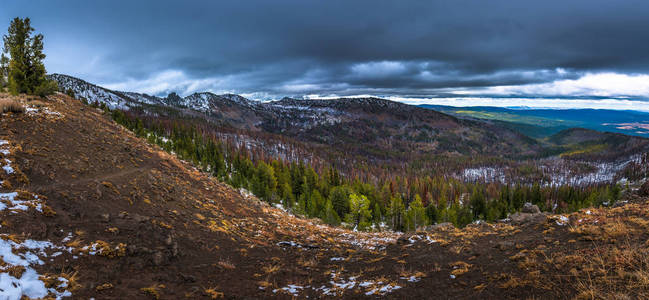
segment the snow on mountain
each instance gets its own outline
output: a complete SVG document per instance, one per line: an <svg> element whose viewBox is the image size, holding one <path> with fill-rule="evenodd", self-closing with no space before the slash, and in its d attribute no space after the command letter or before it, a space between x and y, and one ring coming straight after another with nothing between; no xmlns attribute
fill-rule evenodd
<svg viewBox="0 0 649 300"><path fill-rule="evenodd" d="M72 90L75 97L85 99L89 102L96 102L104 103L112 109L117 108L124 109L128 109L129 105L128 104L133 101L121 93L112 91L71 76L59 74L50 74L49 78L58 82L59 88L65 91Z"/></svg>
<svg viewBox="0 0 649 300"><path fill-rule="evenodd" d="M202 112L208 112L221 104L230 105L238 105L250 108L258 106L261 102L250 100L239 95L233 94L216 95L210 92L195 93L186 97L181 97L175 93L171 93L167 97L163 98L140 93L130 92L115 91L101 87L71 76L60 74L53 74L48 77L57 81L61 90L64 91L72 90L75 97L85 99L89 102L95 102L104 103L111 108L127 109L134 106L140 106L143 104L172 106L182 108L186 108Z"/></svg>

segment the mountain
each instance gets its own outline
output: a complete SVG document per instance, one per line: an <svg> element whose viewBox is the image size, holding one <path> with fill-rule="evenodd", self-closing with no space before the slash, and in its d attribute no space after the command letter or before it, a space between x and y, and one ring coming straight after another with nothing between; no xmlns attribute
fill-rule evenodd
<svg viewBox="0 0 649 300"><path fill-rule="evenodd" d="M386 152L390 156L403 156L412 150L425 154L494 155L499 156L514 153L518 156L535 155L540 149L536 142L523 135L492 122L480 122L460 119L441 113L397 102L375 98L346 98L330 100L301 100L286 98L278 101L262 102L247 99L241 96L232 94L218 95L208 92L192 94L182 98L173 93L164 98L135 93L113 91L99 87L69 76L55 74L50 77L57 81L62 90L73 90L75 97L84 97L91 102L98 101L112 108L129 109L156 106L185 110L188 115L197 112L207 113L206 118L238 128L285 135L305 141L344 147L351 146L351 153L374 156L385 160Z"/></svg>
<svg viewBox="0 0 649 300"><path fill-rule="evenodd" d="M457 107L437 105L420 105L423 107L446 113L463 118L488 119L502 122L503 126L514 129L536 138L543 138L568 128L581 127L601 131L615 132L644 137L649 137L649 113L640 111L595 109L535 109L529 108L519 109L492 107Z"/></svg>
<svg viewBox="0 0 649 300"><path fill-rule="evenodd" d="M461 229L445 223L410 232L361 232L327 226L316 219L299 218L221 182L201 166L188 163L150 143L112 121L111 114L60 93L38 101L1 94L0 98L26 107L25 113L4 113L0 118L0 220L0 297L11 299L32 298L91 299L216 299L220 298L255 299L328 298L373 299L377 298L508 299L598 297L646 298L649 294L645 281L648 275L646 235L649 220L647 199L630 193L616 208L593 207L570 214L538 213L531 205L508 219L488 225L480 221ZM382 112L381 106L398 104L370 99L333 102L342 111ZM559 141L590 142L597 136L575 130L556 137ZM459 122L440 114L424 114L420 116L437 116L452 129Z"/></svg>

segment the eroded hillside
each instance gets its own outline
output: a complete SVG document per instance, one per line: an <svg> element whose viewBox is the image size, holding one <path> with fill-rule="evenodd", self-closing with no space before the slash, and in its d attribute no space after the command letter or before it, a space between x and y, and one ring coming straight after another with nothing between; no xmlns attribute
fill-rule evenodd
<svg viewBox="0 0 649 300"><path fill-rule="evenodd" d="M0 95L27 107L24 113L4 113L0 120L0 178L2 185L0 192L0 296L62 297L106 299L145 298L158 299L201 298L378 298L495 298L525 299L649 297L649 267L648 254L649 206L640 197L617 208L583 210L571 215L549 215L532 210L495 224L474 224L462 229L439 225L424 231L404 235L392 232L362 233L321 225L316 221L293 217L223 184L147 143L113 122L100 110L89 107L59 93L46 101Z"/></svg>

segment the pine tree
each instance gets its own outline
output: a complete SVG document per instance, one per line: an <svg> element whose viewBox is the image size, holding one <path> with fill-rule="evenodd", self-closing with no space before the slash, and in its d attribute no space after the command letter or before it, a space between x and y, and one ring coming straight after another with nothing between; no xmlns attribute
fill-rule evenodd
<svg viewBox="0 0 649 300"><path fill-rule="evenodd" d="M324 200L320 193L316 188L311 194L309 207L310 211L310 215L314 217L322 217L324 214L324 204L325 206Z"/></svg>
<svg viewBox="0 0 649 300"><path fill-rule="evenodd" d="M7 75L9 91L15 95L22 93L44 96L51 94L58 90L58 87L54 81L46 79L46 72L45 67L42 61L45 57L43 50L43 34L32 35L34 29L29 18L14 18L11 23L8 29L8 34L3 36L3 42L4 44L2 58L2 73Z"/></svg>
<svg viewBox="0 0 649 300"><path fill-rule="evenodd" d="M473 218L476 219L484 218L486 215L486 203L482 190L474 186L473 191L470 198L470 203L471 209L473 213Z"/></svg>
<svg viewBox="0 0 649 300"><path fill-rule="evenodd" d="M430 223L433 224L437 223L439 218L439 213L437 207L432 203L431 203L426 207L425 212Z"/></svg>
<svg viewBox="0 0 649 300"><path fill-rule="evenodd" d="M382 212L381 214L381 209L379 205L379 203L375 203L373 211L373 218L374 224L376 229L380 231L381 229L381 223L383 219Z"/></svg>
<svg viewBox="0 0 649 300"><path fill-rule="evenodd" d="M391 199L389 211L390 220L390 224L393 230L397 231L402 230L403 218L405 209L402 201L400 196L392 197Z"/></svg>
<svg viewBox="0 0 649 300"><path fill-rule="evenodd" d="M406 214L407 216L408 230L416 230L417 228L426 224L426 214L423 205L421 197L417 194L415 194L415 200L411 202L408 209Z"/></svg>
<svg viewBox="0 0 649 300"><path fill-rule="evenodd" d="M1 54L0 55L0 91L6 87L7 85L8 68L9 60L7 56L3 53Z"/></svg>
<svg viewBox="0 0 649 300"><path fill-rule="evenodd" d="M345 187L339 186L332 189L331 193L329 198L332 204L334 209L339 216L345 216L349 210L349 192Z"/></svg>
<svg viewBox="0 0 649 300"><path fill-rule="evenodd" d="M370 206L370 202L365 195L359 195L352 193L349 197L350 209L350 213L346 215L346 220L348 223L353 224L353 228L359 230L365 230L369 227L371 218Z"/></svg>
<svg viewBox="0 0 649 300"><path fill-rule="evenodd" d="M253 179L252 190L253 193L260 198L269 202L274 202L275 198L275 191L277 182L275 178L273 168L264 162L260 162L257 168L256 173Z"/></svg>
<svg viewBox="0 0 649 300"><path fill-rule="evenodd" d="M334 226L336 226L340 225L340 219L333 207L331 200L327 200L325 207L325 211L323 220L326 224Z"/></svg>

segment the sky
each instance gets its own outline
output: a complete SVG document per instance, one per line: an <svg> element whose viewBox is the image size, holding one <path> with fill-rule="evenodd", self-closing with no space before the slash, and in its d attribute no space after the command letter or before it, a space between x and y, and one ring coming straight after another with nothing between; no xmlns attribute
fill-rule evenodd
<svg viewBox="0 0 649 300"><path fill-rule="evenodd" d="M46 66L49 73L68 74L111 89L139 92L162 96L172 92L187 95L195 92L236 93L257 100L279 99L283 97L322 98L369 95L415 104L430 103L462 106L471 105L548 107L580 107L649 110L649 0L563 0L559 1L463 0L434 1L332 0L321 1L287 0L154 1L0 0L0 28L6 28L13 17L30 17L35 30L45 35Z"/></svg>

